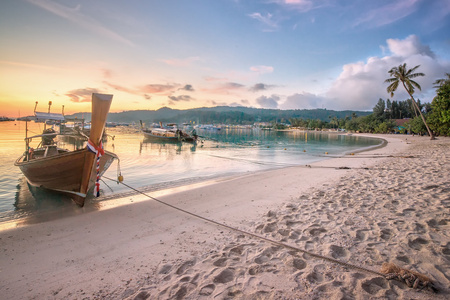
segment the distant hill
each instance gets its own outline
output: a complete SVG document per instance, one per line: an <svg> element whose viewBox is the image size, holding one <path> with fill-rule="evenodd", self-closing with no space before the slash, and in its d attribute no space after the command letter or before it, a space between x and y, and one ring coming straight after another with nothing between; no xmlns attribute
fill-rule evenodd
<svg viewBox="0 0 450 300"><path fill-rule="evenodd" d="M328 121L334 117L341 119L347 117L351 117L354 113L358 116L363 116L371 114L373 112L359 111L338 111L323 109L314 109L308 110L304 109L292 110L266 109L242 107L218 106L216 107L206 107L183 110L173 109L165 107L155 110L140 110L126 111L118 113L110 113L108 116L108 122L122 122L129 123L142 121L146 123L160 122L167 123L179 123L177 124L192 122L203 124L217 123L232 124L252 124L256 122L275 122L288 123L291 118L301 119L318 119L324 121ZM86 121L90 121L90 113L77 113L70 116L80 118L84 117Z"/></svg>

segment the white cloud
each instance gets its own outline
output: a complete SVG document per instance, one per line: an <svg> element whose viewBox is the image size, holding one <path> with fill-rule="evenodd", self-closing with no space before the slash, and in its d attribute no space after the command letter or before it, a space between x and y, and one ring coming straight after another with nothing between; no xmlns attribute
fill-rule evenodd
<svg viewBox="0 0 450 300"><path fill-rule="evenodd" d="M353 25L356 26L365 25L369 27L378 27L393 23L399 20L408 16L417 10L418 6L419 0L394 0L396 1L391 1L387 4L367 12L360 17Z"/></svg>
<svg viewBox="0 0 450 300"><path fill-rule="evenodd" d="M301 12L305 12L309 11L314 8L314 4L313 1L309 0L274 0L270 1L273 2L283 6L289 9L292 9ZM322 4L316 4L324 1L319 1L315 0L316 7Z"/></svg>
<svg viewBox="0 0 450 300"><path fill-rule="evenodd" d="M257 98L256 101L262 108L271 108L273 109L278 108L278 102L280 99L280 97L276 95L273 95L269 97L265 96L262 96Z"/></svg>
<svg viewBox="0 0 450 300"><path fill-rule="evenodd" d="M248 16L261 22L265 26L265 30L263 31L274 31L278 29L278 22L275 20L274 19L272 14L268 13L265 16L260 13L256 12L254 13L248 15Z"/></svg>
<svg viewBox="0 0 450 300"><path fill-rule="evenodd" d="M287 97L285 101L281 104L279 106L280 109L310 109L321 108L321 107L324 102L324 98L321 97L310 93L304 92L300 93L297 93Z"/></svg>
<svg viewBox="0 0 450 300"><path fill-rule="evenodd" d="M418 37L414 35L409 35L406 39L402 40L396 39L388 39L387 44L389 49L393 55L404 57L408 57L414 55L419 54L427 56L434 58L435 56L431 50L429 46L424 45L419 41Z"/></svg>
<svg viewBox="0 0 450 300"><path fill-rule="evenodd" d="M416 36L412 35L403 40L397 40L391 39L387 40L387 46L391 54L383 57L371 57L365 62L358 62L344 65L341 73L326 94L325 108L334 109L344 109L371 110L379 98L387 99L391 96L386 92L387 84L383 82L389 77L388 71L393 67L397 66L404 63L410 68L420 65L416 72L421 72L426 75L423 77L417 77L415 80L422 86L422 91L416 90L415 96L423 102L431 102L433 93L433 82L438 78L442 78L450 66L450 62L446 61L442 61L437 58L428 46L421 44ZM407 94L400 86L392 99L397 100L404 100L408 98Z"/></svg>

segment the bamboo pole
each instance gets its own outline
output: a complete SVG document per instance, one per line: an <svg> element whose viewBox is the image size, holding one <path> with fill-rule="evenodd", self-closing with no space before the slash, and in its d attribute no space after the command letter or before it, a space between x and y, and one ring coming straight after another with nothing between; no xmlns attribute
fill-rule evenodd
<svg viewBox="0 0 450 300"><path fill-rule="evenodd" d="M99 147L104 129L107 117L110 107L112 101L113 95L92 93L92 103L91 126L90 134L89 138L91 142L96 146L94 147ZM89 191L90 186L89 185L93 169L95 166L96 156L93 152L87 151L85 158L85 160L81 182L80 193L85 194ZM76 197L77 198L73 200L79 205L83 207L85 198L80 197Z"/></svg>

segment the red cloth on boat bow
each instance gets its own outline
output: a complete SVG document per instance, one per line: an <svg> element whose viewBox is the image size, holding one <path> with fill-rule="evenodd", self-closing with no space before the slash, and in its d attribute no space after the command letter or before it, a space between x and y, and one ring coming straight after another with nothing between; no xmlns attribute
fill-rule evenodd
<svg viewBox="0 0 450 300"><path fill-rule="evenodd" d="M87 146L89 150L90 151L96 154L96 155L101 154L98 156L102 157L100 156L104 155L104 151L103 146L101 140L98 147L89 139L88 142Z"/></svg>
<svg viewBox="0 0 450 300"><path fill-rule="evenodd" d="M96 165L96 171L97 173L95 186L94 193L95 196L98 197L100 196L100 181L99 183L100 177L99 173L100 165L100 157L105 154L101 140L98 147L89 139L88 142L87 147L89 151L93 152L96 156L97 160Z"/></svg>

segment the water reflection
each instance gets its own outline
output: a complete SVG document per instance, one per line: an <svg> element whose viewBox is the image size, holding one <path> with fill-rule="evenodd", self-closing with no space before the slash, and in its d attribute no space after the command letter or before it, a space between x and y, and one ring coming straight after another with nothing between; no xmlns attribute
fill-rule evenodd
<svg viewBox="0 0 450 300"><path fill-rule="evenodd" d="M73 202L69 196L51 191L32 186L26 181L25 177L21 177L18 181L16 188L15 199L13 205L16 212L16 219L20 219L20 224L30 224L61 218L80 213L80 210L85 211L99 210L99 205L96 203L88 200L86 203L85 208L81 208Z"/></svg>
<svg viewBox="0 0 450 300"><path fill-rule="evenodd" d="M85 148L86 143L85 139L79 138L78 136L70 135L59 135L58 138L58 143L61 148L64 148L69 150L73 150L73 151Z"/></svg>
<svg viewBox="0 0 450 300"><path fill-rule="evenodd" d="M140 142L139 149L139 156L146 152L151 153L149 152L155 153L166 154L175 151L176 154L179 155L181 154L183 149L188 149L192 152L195 152L197 147L197 143L184 143L179 141L173 140L156 140L149 138L145 138Z"/></svg>
<svg viewBox="0 0 450 300"><path fill-rule="evenodd" d="M67 205L67 203L70 203L70 197L60 194L32 186L26 181L25 177L21 177L17 186L17 190L15 195L15 199L14 206L15 210L20 210L25 213L33 211L47 209L51 209Z"/></svg>

